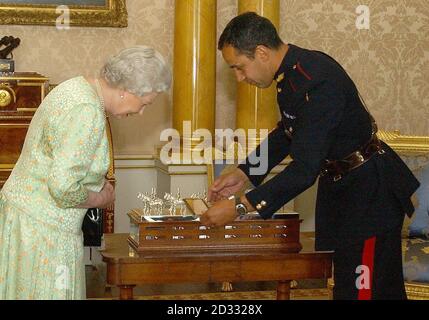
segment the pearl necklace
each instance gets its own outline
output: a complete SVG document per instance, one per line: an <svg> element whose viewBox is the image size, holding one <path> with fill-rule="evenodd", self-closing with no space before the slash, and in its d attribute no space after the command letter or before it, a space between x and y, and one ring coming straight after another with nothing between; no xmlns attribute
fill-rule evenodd
<svg viewBox="0 0 429 320"><path fill-rule="evenodd" d="M98 79L95 79L95 83L98 97L99 97L101 108L106 119L106 117L107 117L105 108L105 104L104 99L102 93L101 85Z"/></svg>

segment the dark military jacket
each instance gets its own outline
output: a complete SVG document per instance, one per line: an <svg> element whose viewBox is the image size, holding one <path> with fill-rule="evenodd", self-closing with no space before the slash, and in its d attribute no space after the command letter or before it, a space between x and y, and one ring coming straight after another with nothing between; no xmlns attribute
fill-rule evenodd
<svg viewBox="0 0 429 320"><path fill-rule="evenodd" d="M249 201L264 219L269 218L285 204L313 185L316 181L326 160L341 160L364 145L370 140L372 133L371 117L364 106L354 83L344 70L335 60L321 52L308 50L289 44L289 48L275 76L278 94L277 98L282 119L264 143L268 143L268 170L262 175L251 175L250 168L258 167L248 159L238 167L246 173L256 188L246 194ZM330 250L402 227L404 213L411 214L414 210L410 198L420 184L397 154L382 142L384 154L376 154L367 162L345 175L338 181L334 181L331 176L320 176L316 206L316 250ZM267 182L262 183L268 173L288 155L292 158L292 162L281 172ZM263 148L258 147L255 151L258 155Z"/></svg>

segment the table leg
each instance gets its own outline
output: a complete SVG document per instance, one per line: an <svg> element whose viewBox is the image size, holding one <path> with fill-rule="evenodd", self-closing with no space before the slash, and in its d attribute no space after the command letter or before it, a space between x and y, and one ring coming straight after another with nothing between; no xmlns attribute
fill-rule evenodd
<svg viewBox="0 0 429 320"><path fill-rule="evenodd" d="M277 287L277 300L290 300L290 292L291 280L281 280L283 281L279 281Z"/></svg>
<svg viewBox="0 0 429 320"><path fill-rule="evenodd" d="M123 286L119 286L120 292L120 300L133 300L133 288L136 286L134 285L121 285Z"/></svg>

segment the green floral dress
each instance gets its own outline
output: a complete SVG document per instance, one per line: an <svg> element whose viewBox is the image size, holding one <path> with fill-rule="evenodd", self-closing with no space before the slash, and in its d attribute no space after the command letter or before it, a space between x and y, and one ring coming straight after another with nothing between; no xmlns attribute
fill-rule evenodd
<svg viewBox="0 0 429 320"><path fill-rule="evenodd" d="M104 178L109 167L108 142L106 133L105 116L95 91L83 77L76 77L65 82L57 87L45 98L32 119L20 157L10 177L0 192L0 299L85 299L86 295L83 255L83 237L81 228L86 209L73 208L87 199L87 190L100 191L104 184Z"/></svg>

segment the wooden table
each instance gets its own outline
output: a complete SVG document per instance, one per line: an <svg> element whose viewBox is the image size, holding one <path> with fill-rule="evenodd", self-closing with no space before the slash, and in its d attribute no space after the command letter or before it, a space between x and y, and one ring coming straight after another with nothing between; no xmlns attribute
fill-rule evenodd
<svg viewBox="0 0 429 320"><path fill-rule="evenodd" d="M202 283L215 282L268 281L278 281L277 292L277 300L290 300L290 284L291 280L308 279L326 279L331 276L332 266L332 252L315 252L307 251L306 244L310 240L303 238L301 242L304 248L300 253L287 253L277 250L270 251L266 250L262 251L242 252L179 253L145 254L135 252L127 243L128 234L105 234L105 250L101 251L103 261L107 263L107 284L120 287L120 299L133 299L133 288L137 285L165 283L177 283L198 282Z"/></svg>

